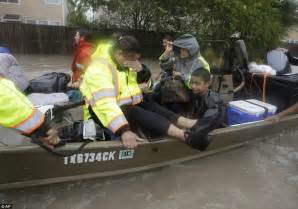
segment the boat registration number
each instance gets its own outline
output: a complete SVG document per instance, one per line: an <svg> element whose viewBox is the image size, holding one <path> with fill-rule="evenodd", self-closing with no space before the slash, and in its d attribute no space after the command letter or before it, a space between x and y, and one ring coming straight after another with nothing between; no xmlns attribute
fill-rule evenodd
<svg viewBox="0 0 298 209"><path fill-rule="evenodd" d="M100 152L94 153L83 153L75 154L70 156L64 157L64 164L67 165L73 164L92 163L105 161L124 160L133 159L134 157L134 150L129 150L120 150L119 152L117 151Z"/></svg>

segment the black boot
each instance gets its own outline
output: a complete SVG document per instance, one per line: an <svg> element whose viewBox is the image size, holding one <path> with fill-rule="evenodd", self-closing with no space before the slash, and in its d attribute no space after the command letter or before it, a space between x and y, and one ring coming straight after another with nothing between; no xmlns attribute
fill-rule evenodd
<svg viewBox="0 0 298 209"><path fill-rule="evenodd" d="M206 150L208 146L210 143L210 138L208 137L208 133L204 132L206 131L195 130L191 130L190 132L186 134L186 143L194 148L199 150L202 151Z"/></svg>

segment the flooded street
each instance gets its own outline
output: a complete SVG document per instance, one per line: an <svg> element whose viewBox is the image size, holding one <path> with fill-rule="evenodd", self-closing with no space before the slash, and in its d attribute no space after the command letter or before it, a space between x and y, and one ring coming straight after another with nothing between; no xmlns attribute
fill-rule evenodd
<svg viewBox="0 0 298 209"><path fill-rule="evenodd" d="M99 208L110 209L122 208L133 209L251 209L298 209L298 131L296 132L285 132L277 136L248 144L240 148L184 163L177 164L150 171L107 178L87 180L23 189L4 191L0 191L0 199L7 203L13 203L13 209L95 209ZM19 56L17 58L30 78L52 71L65 72L70 72L71 57L53 56ZM158 69L157 63L150 60L143 60L157 75Z"/></svg>
<svg viewBox="0 0 298 209"><path fill-rule="evenodd" d="M15 56L24 69L26 73L30 79L46 73L53 72L53 71L58 72L64 72L71 73L71 70L72 56L50 55L17 55ZM143 61L152 71L155 77L157 75L160 70L157 62L154 61L150 59L144 59Z"/></svg>

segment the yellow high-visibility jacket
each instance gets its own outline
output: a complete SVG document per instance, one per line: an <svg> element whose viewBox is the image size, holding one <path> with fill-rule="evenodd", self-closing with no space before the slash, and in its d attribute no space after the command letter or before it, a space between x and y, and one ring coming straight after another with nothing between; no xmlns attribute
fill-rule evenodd
<svg viewBox="0 0 298 209"><path fill-rule="evenodd" d="M114 133L115 133L121 128L128 124L128 123L120 107L123 105L136 104L141 103L143 99L142 92L137 83L137 72L130 69L126 69L118 70L116 64L112 59L109 53L110 48L105 45L99 45L100 50L96 55L92 57L92 61L86 71L82 82L80 86L80 89L88 104L103 125Z"/></svg>
<svg viewBox="0 0 298 209"><path fill-rule="evenodd" d="M44 117L43 113L36 109L26 96L19 91L15 86L13 82L4 78L0 76L0 125L4 127L15 129L24 134L30 134L40 127L44 121Z"/></svg>
<svg viewBox="0 0 298 209"><path fill-rule="evenodd" d="M202 64L204 69L208 70L210 73L210 66L203 56L201 54L198 58L201 63Z"/></svg>

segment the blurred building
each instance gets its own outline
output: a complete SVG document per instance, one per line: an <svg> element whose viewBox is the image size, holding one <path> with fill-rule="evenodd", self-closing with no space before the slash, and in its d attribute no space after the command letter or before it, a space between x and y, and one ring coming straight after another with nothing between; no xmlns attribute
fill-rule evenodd
<svg viewBox="0 0 298 209"><path fill-rule="evenodd" d="M64 26L68 23L66 22L68 12L67 5L67 0L0 0L0 22L16 22L29 24L52 25Z"/></svg>

